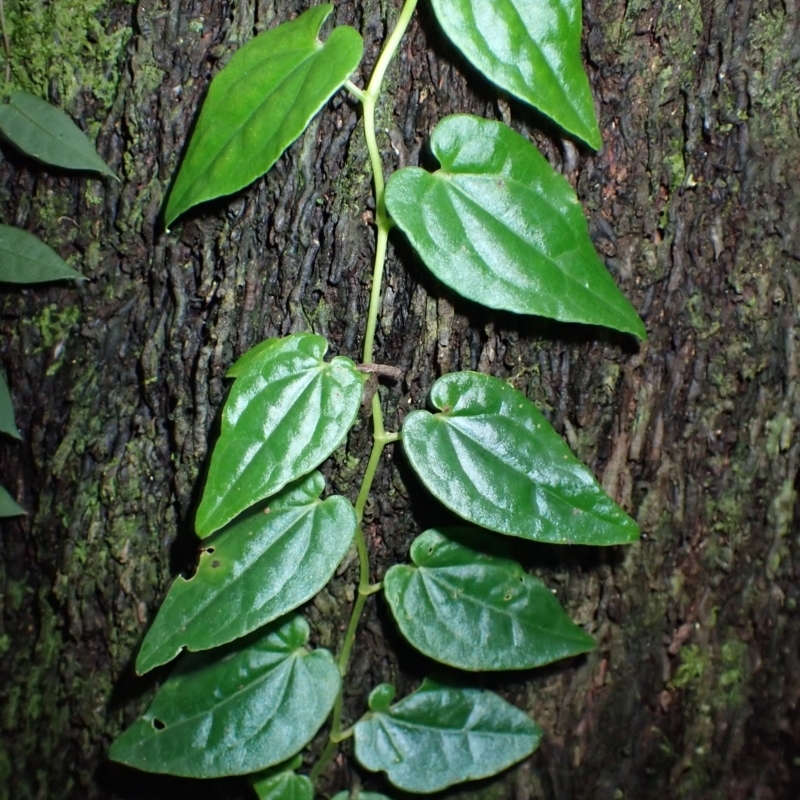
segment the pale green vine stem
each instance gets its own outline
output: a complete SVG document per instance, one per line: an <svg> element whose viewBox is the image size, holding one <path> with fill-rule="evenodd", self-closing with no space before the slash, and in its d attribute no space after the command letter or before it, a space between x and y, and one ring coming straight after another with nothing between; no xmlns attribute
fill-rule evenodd
<svg viewBox="0 0 800 800"><path fill-rule="evenodd" d="M364 103L363 102L366 96L365 91L360 88L354 84L351 80L347 80L344 85L347 90L360 102Z"/></svg>
<svg viewBox="0 0 800 800"><path fill-rule="evenodd" d="M377 232L375 265L373 270L371 294L364 342L363 363L371 363L373 358L374 342L379 307L388 236L391 223L381 224L381 214L386 215L385 208L381 209L383 205L383 194L380 201L376 200L377 216Z"/></svg>
<svg viewBox="0 0 800 800"><path fill-rule="evenodd" d="M398 18L397 23L377 61L367 88L361 99L363 110L366 142L373 171L375 195L377 236L375 260L372 279L372 288L364 344L363 363L371 363L373 356L375 332L380 305L380 297L388 236L389 231L393 224L386 211L385 202L385 183L382 162L377 142L375 120L376 103L380 94L386 71L399 46L401 40L406 31L417 4L417 0L406 0Z"/></svg>
<svg viewBox="0 0 800 800"><path fill-rule="evenodd" d="M388 65L393 57L408 26L418 0L406 0L393 31L387 40L375 66L367 89L363 91L348 81L345 88L362 103L366 142L372 166L375 196L377 237L371 290L363 352L363 364L372 363L388 237L392 224L385 207L385 182L382 163L376 137L375 115L376 105ZM361 523L369 494L385 445L400 439L400 434L385 430L378 391L372 397L373 445L355 505L358 524L355 540L359 563L359 584L351 615L336 664L343 679L346 675L357 630L367 597L379 589L381 584L371 585L369 578L369 555ZM333 706L331 728L327 744L309 776L314 785L335 755L339 744L351 734L351 729L342 733L343 691L341 688Z"/></svg>

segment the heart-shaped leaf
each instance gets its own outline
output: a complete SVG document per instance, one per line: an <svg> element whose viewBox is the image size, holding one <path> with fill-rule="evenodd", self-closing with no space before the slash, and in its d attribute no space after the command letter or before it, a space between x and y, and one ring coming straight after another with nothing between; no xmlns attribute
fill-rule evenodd
<svg viewBox="0 0 800 800"><path fill-rule="evenodd" d="M415 167L400 169L391 176L386 189L386 204L389 212L433 274L457 293L482 305L518 313L538 315L566 322L602 325L645 338L644 325L596 254L577 197L565 179L556 173L533 145L503 124L466 115L446 117L434 130L430 145L442 168L433 174Z"/></svg>
<svg viewBox="0 0 800 800"><path fill-rule="evenodd" d="M313 800L314 794L314 787L308 777L285 771L253 783L253 788L259 800Z"/></svg>
<svg viewBox="0 0 800 800"><path fill-rule="evenodd" d="M235 370L236 377L223 411L220 437L213 451L205 490L197 513L196 528L199 537L205 537L227 524L247 508L279 491L283 486L314 469L335 450L351 427L359 410L363 388L363 379L350 358L338 357L329 362L322 361L328 345L324 338L309 334L296 334L259 347L258 358L246 358L246 369Z"/></svg>
<svg viewBox="0 0 800 800"><path fill-rule="evenodd" d="M364 767L374 771L385 771L390 781L399 788L412 792L430 793L461 782L493 775L531 754L539 745L542 730L525 713L488 691L445 687L426 679L418 690L387 710L373 708L355 727L355 755Z"/></svg>
<svg viewBox="0 0 800 800"><path fill-rule="evenodd" d="M465 529L427 530L412 543L411 556L415 566L395 565L385 575L383 589L397 624L406 639L425 655L452 666L468 670L500 670L533 668L594 649L594 640L571 621L549 589L538 579L525 573L516 562L485 553L495 549L489 535Z"/></svg>
<svg viewBox="0 0 800 800"><path fill-rule="evenodd" d="M16 439L22 439L16 424L12 400L8 386L4 375L0 371L0 432L4 433Z"/></svg>
<svg viewBox="0 0 800 800"><path fill-rule="evenodd" d="M142 645L136 664L137 673L142 674L173 659L184 648L193 651L206 650L232 641L291 611L318 593L328 582L347 552L354 538L357 524L355 512L349 501L342 496L332 496L323 501L317 499L324 488L324 479L320 473L314 472L270 500L268 506L251 509L210 540L201 552L197 572L189 579L176 579Z"/></svg>
<svg viewBox="0 0 800 800"><path fill-rule="evenodd" d="M587 468L571 452L546 419L526 397L499 379L478 373L465 372L446 375L434 384L429 399L441 412L414 411L405 418L402 431L403 445L410 463L430 491L449 508L467 520L494 531L533 540L557 544L611 545L629 543L637 539L640 533L635 523L608 497Z"/></svg>
<svg viewBox="0 0 800 800"><path fill-rule="evenodd" d="M582 65L580 50L581 32L581 0L432 0L434 11L445 33L473 65L495 84L538 109L569 133L581 139L598 150L602 142L596 120L590 86Z"/></svg>
<svg viewBox="0 0 800 800"><path fill-rule="evenodd" d="M0 486L0 518L11 517L16 516L25 515L28 513L20 506L19 506L10 494L1 484Z"/></svg>
<svg viewBox="0 0 800 800"><path fill-rule="evenodd" d="M24 153L44 163L71 170L94 171L116 178L115 174L99 156L91 142L66 113L40 98L23 91L12 93L7 103L0 102L0 134Z"/></svg>
<svg viewBox="0 0 800 800"><path fill-rule="evenodd" d="M55 251L35 236L24 230L15 227L0 225L0 282L20 284L35 283L65 279L85 279L80 273L68 266Z"/></svg>
<svg viewBox="0 0 800 800"><path fill-rule="evenodd" d="M329 651L304 649L310 631L303 617L296 616L278 628L251 641L237 643L238 647L188 655L158 691L147 712L113 743L109 754L112 759L142 770L198 778L211 778L259 771L288 759L310 741L328 716L340 686L339 671Z"/></svg>
<svg viewBox="0 0 800 800"><path fill-rule="evenodd" d="M363 45L360 35L351 27L336 27L324 43L317 38L320 28L333 9L332 4L324 3L313 7L294 20L265 31L237 51L212 82L180 171L171 192L165 214L167 226L193 205L238 191L266 173L290 144L299 137L313 117L352 74L360 62Z"/></svg>

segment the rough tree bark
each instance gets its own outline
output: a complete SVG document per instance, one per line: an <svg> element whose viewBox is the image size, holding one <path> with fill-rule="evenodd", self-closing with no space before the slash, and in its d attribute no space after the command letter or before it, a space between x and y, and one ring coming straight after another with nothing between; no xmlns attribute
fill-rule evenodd
<svg viewBox="0 0 800 800"><path fill-rule="evenodd" d="M605 142L598 155L578 151L517 104L503 105L441 38L424 2L389 77L390 96L380 109L388 169L423 158L425 136L443 115L461 110L512 120L578 188L599 250L648 325L649 341L641 347L603 332L509 317L496 319L444 291L420 270L398 238L390 258L377 358L405 370L405 383L385 388L390 424L411 404L419 407L436 375L457 368L479 369L510 380L537 403L645 531L641 544L613 552L531 546L520 554L601 643L590 657L543 671L485 679L536 716L547 732L540 752L506 776L457 795L490 798L794 798L800 789L800 616L798 308L800 301L800 18L796 0L586 0L584 48ZM142 0L138 5L5 0L12 26L41 14L41 43L17 37L16 73L55 98L97 136L99 150L122 178L118 184L45 172L3 147L0 216L44 237L88 274L88 283L2 293L2 349L25 442L1 447L2 480L32 513L3 525L0 796L20 799L171 797L188 785L110 768L103 760L109 741L145 704L154 680L134 680L130 659L172 576L192 561L191 519L229 363L247 347L268 336L310 329L329 337L334 353L358 355L371 255L370 186L356 108L338 96L267 177L232 199L216 203L164 234L157 217L209 78L241 42L309 4L309 0ZM382 470L366 522L376 576L405 554L411 537L437 512L397 457ZM378 601L372 603L359 635L349 703L358 714L362 688L389 679L409 690L425 668L397 640ZM359 28L367 42L363 79L398 8L395 0L340 0L335 19ZM334 647L347 606L347 572L307 609L319 642ZM335 488L351 492L369 436L363 423L325 469ZM67 56L34 71L32 54L63 40L63 25L81 15L90 19ZM350 782L349 767L338 764L324 789ZM201 796L233 796L234 787L190 787ZM126 46L118 59L99 45L113 35Z"/></svg>

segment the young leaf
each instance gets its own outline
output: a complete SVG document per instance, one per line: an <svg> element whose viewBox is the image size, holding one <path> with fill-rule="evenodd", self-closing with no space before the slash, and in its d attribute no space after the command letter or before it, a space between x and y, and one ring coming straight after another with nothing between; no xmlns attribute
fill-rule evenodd
<svg viewBox="0 0 800 800"><path fill-rule="evenodd" d="M0 102L0 134L25 154L47 164L71 170L99 172L117 179L115 174L100 157L90 141L65 112L45 101L24 91L19 91L12 94L7 103Z"/></svg>
<svg viewBox="0 0 800 800"><path fill-rule="evenodd" d="M186 155L170 195L165 214L166 226L196 204L238 191L266 173L289 145L303 132L312 118L347 80L360 63L363 45L360 35L352 28L345 26L335 28L323 44L317 37L321 26L332 10L332 4L324 3L313 7L294 20L262 33L237 51L211 84Z"/></svg>
<svg viewBox="0 0 800 800"><path fill-rule="evenodd" d="M260 800L313 800L314 794L314 786L306 776L297 775L292 772L285 771L253 783L253 788Z"/></svg>
<svg viewBox="0 0 800 800"><path fill-rule="evenodd" d="M445 33L475 67L491 81L513 95L537 108L564 129L597 150L602 144L589 83L583 68L580 52L581 28L581 0L432 0L434 11Z"/></svg>
<svg viewBox="0 0 800 800"><path fill-rule="evenodd" d="M20 506L19 506L10 494L1 484L0 486L0 518L11 517L16 516L25 515L28 513Z"/></svg>
<svg viewBox="0 0 800 800"><path fill-rule="evenodd" d="M304 776L295 775L294 771L303 765L303 756L299 753L289 759L265 770L261 770L248 776L248 780L259 800L313 800L313 785L309 779Z"/></svg>
<svg viewBox="0 0 800 800"><path fill-rule="evenodd" d="M221 528L253 504L275 493L288 483L312 470L333 452L354 422L361 403L363 380L350 358L336 357L330 362L322 361L328 345L324 338L309 334L297 334L281 339L272 339L270 346L259 346L258 358L246 360L246 369L239 369L223 411L220 436L212 455L206 486L197 514L196 531L203 538Z"/></svg>
<svg viewBox="0 0 800 800"><path fill-rule="evenodd" d="M503 124L460 114L440 121L433 134L430 145L442 168L434 173L412 167L399 170L392 175L386 187L386 206L432 273L452 290L482 305L518 313L538 315L566 322L602 325L645 338L645 327L628 300L624 297L595 252L577 197L565 179L556 173L532 144Z"/></svg>
<svg viewBox="0 0 800 800"><path fill-rule="evenodd" d="M402 430L403 446L413 469L436 497L461 517L488 529L527 539L557 544L611 545L629 543L639 538L638 526L604 492L589 470L574 456L546 419L521 393L499 379L477 373L465 372L446 375L434 384L429 399L441 412L414 411L406 417Z"/></svg>
<svg viewBox="0 0 800 800"><path fill-rule="evenodd" d="M466 529L427 530L411 544L411 558L416 566L394 565L385 575L383 589L397 624L406 639L425 655L452 666L469 670L528 669L594 649L594 640L567 617L556 598L542 582L524 572L516 562L480 552L492 546L488 535Z"/></svg>
<svg viewBox="0 0 800 800"><path fill-rule="evenodd" d="M304 618L297 616L248 643L237 642L238 647L187 656L168 680L161 686L147 712L111 744L110 758L141 770L198 778L210 778L255 772L286 760L311 740L330 712L340 685L339 671L327 650L307 651L304 646L310 633Z"/></svg>
<svg viewBox="0 0 800 800"><path fill-rule="evenodd" d="M136 664L139 675L171 660L184 648L193 651L205 650L230 642L287 613L317 594L328 582L351 545L357 526L355 511L348 500L338 495L319 501L325 483L321 473L314 472L269 501L269 505L249 510L211 540L201 552L199 565L194 576L188 580L177 577L142 645Z"/></svg>
<svg viewBox="0 0 800 800"><path fill-rule="evenodd" d="M0 225L0 282L24 284L66 279L84 279L81 274L67 265L55 251L39 239L26 231L15 227Z"/></svg>
<svg viewBox="0 0 800 800"><path fill-rule="evenodd" d="M0 371L0 432L4 433L14 438L21 439L20 433L16 425L12 400L5 376Z"/></svg>
<svg viewBox="0 0 800 800"><path fill-rule="evenodd" d="M542 730L525 713L488 691L444 687L426 679L418 690L388 710L375 709L370 701L371 712L355 725L355 755L362 765L373 771L384 771L395 786L410 792L431 793L463 781L491 776L531 754L539 745Z"/></svg>

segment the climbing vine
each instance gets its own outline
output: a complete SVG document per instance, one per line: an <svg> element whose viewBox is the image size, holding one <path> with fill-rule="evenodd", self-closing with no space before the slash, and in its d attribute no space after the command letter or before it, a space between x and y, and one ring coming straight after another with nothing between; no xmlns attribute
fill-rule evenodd
<svg viewBox="0 0 800 800"><path fill-rule="evenodd" d="M404 638L425 656L465 672L532 668L592 650L593 639L570 620L550 591L512 559L514 538L559 544L620 545L638 539L637 525L607 495L529 400L505 382L473 371L445 374L431 388L428 408L411 411L398 431L386 430L379 392L374 392L374 348L388 235L404 236L436 279L468 299L493 309L611 328L644 339L644 326L595 253L576 195L527 139L502 123L466 115L445 117L430 134L430 148L440 167L434 171L405 166L385 181L375 115L385 76L418 3L406 0L364 89L350 81L362 58L362 37L349 26L334 27L323 42L318 35L332 8L324 3L256 37L240 49L212 82L164 211L167 226L200 203L241 190L268 170L337 91L346 90L361 104L375 191L376 254L360 361L341 354L327 361L328 341L310 332L266 340L246 353L228 370L231 386L194 524L202 545L195 575L176 578L137 655L137 673L181 659L145 714L112 744L111 758L140 769L200 778L247 774L261 800L308 799L343 741L353 739L355 760L405 792L428 793L500 772L535 751L543 733L532 718L493 692L425 679L416 691L396 702L394 687L384 683L371 690L361 719L344 720L343 687L365 601L380 592ZM532 105L573 137L593 148L601 146L589 85L580 60L580 2L570 0L430 0L440 26L465 57L502 91ZM391 566L381 583L371 584L369 554L361 523L384 448L402 447L409 464L430 494L464 521L463 527L423 530L412 544L409 563ZM297 609L323 589L354 545L360 569L350 619L337 654L308 646L309 626ZM345 439L366 404L371 412L373 444L355 500L325 493L325 480L317 469ZM312 766L303 751L327 721L328 743Z"/></svg>

